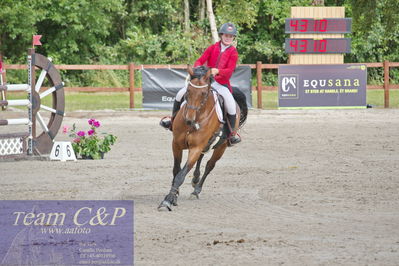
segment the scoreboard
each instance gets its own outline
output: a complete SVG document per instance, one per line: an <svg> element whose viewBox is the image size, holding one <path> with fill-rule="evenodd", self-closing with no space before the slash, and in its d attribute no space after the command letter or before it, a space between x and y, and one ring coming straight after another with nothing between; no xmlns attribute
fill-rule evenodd
<svg viewBox="0 0 399 266"><path fill-rule="evenodd" d="M301 18L287 18L285 24L285 33L351 33L351 29L352 21L350 18L333 18L323 19Z"/></svg>
<svg viewBox="0 0 399 266"><path fill-rule="evenodd" d="M324 54L322 53L351 53L351 45L350 47L351 42L350 38L332 38L320 39L290 38L285 38L285 52L290 54L299 53Z"/></svg>
<svg viewBox="0 0 399 266"><path fill-rule="evenodd" d="M351 38L287 38L285 40L285 52L291 54L336 54L351 53ZM302 18L288 18L285 22L285 33L294 34L338 34L351 33L352 18L328 18L324 19Z"/></svg>

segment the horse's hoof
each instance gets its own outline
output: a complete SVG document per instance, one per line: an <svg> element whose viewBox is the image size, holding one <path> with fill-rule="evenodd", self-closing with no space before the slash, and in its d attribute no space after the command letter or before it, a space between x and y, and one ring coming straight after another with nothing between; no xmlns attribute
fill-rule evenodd
<svg viewBox="0 0 399 266"><path fill-rule="evenodd" d="M192 200L199 199L199 195L193 192L192 194L191 192L189 199Z"/></svg>
<svg viewBox="0 0 399 266"><path fill-rule="evenodd" d="M171 204L171 203L165 200L164 199L158 207L158 211L172 211Z"/></svg>

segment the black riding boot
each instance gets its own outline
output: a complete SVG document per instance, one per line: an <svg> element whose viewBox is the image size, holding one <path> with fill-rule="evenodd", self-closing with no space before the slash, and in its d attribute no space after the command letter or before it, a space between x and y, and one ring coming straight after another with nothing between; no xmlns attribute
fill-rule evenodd
<svg viewBox="0 0 399 266"><path fill-rule="evenodd" d="M236 133L234 130L236 121L236 115L233 115L227 114L227 118L231 126L227 125L227 138L230 145L233 145L238 143L241 142L241 138Z"/></svg>
<svg viewBox="0 0 399 266"><path fill-rule="evenodd" d="M172 131L172 124L175 117L178 111L180 110L181 102L179 102L176 100L175 100L173 105L172 116L170 120L167 120L163 119L160 121L160 125L166 129L168 129Z"/></svg>

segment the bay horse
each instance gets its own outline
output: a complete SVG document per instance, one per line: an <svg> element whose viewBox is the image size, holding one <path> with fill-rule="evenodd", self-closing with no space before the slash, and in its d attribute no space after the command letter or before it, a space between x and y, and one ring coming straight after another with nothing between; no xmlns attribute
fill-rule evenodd
<svg viewBox="0 0 399 266"><path fill-rule="evenodd" d="M191 78L187 86L187 91L185 97L185 102L174 119L172 127L173 135L172 145L174 160L173 175L173 179L170 191L159 205L158 210L172 210L172 205L176 206L180 187L184 181L186 176L193 167L195 163L197 163L192 182L194 189L191 196L198 198L205 180L208 175L213 169L216 163L223 155L228 145L227 140L222 141L215 145L213 153L206 165L205 170L200 180L200 165L205 151L210 149L211 140L223 131L223 125L219 120L216 111L216 106L219 102L214 97L211 87L211 70L203 66L195 68L188 66L187 70ZM237 104L237 114L236 125L230 125L236 129L245 122L247 109L245 97L242 92L241 105L244 100L245 118L240 120L240 109ZM182 155L184 149L188 149L188 158L183 168L181 168Z"/></svg>

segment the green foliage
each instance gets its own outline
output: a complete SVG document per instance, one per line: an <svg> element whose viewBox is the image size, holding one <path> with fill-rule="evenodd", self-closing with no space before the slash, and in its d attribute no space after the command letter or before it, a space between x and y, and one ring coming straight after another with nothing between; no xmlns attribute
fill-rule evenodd
<svg viewBox="0 0 399 266"><path fill-rule="evenodd" d="M37 31L35 24L41 17L36 8L40 2L35 0L29 1L2 0L0 3L0 53L4 54L4 59L9 59L15 62L21 62L20 59L26 53L26 49L29 47L32 37Z"/></svg>
<svg viewBox="0 0 399 266"><path fill-rule="evenodd" d="M115 55L120 55L128 62L134 62L137 64L184 64L191 63L197 58L198 58L205 48L209 45L209 41L200 28L196 28L191 32L184 32L178 27L171 29L166 29L161 33L153 34L148 28L144 29L140 27L135 27L127 32L127 38L121 41L115 48Z"/></svg>
<svg viewBox="0 0 399 266"><path fill-rule="evenodd" d="M256 24L257 20L257 16L260 0L233 0L235 1L227 0L220 0L217 5L215 10L217 15L218 21L220 25L227 22L232 22L238 25L245 26L251 28Z"/></svg>
<svg viewBox="0 0 399 266"><path fill-rule="evenodd" d="M184 31L184 6L182 0L60 0L56 1L46 0L1 0L0 8L0 51L7 63L25 63L26 49L30 47L32 34L41 34L43 46L37 46L37 51L51 57L58 64L125 64L132 62L139 64L182 64L193 63L210 43L211 39L208 20L199 20L200 0L190 0L190 31ZM237 43L240 63L255 63L259 61L266 63L284 63L288 60L283 48L284 39L289 36L283 32L285 19L289 17L291 6L309 6L312 0L213 0L213 6L218 26L225 22L230 21L236 24L239 32ZM345 56L346 63L366 62L399 61L399 6L397 0L324 0L326 6L346 6L346 17L353 17L352 34L345 35L352 38L352 53ZM63 76L67 85L90 86L126 86L126 74L121 71L67 71ZM370 69L370 81L381 82L381 69ZM11 83L22 78L18 76L8 78Z"/></svg>
<svg viewBox="0 0 399 266"><path fill-rule="evenodd" d="M397 1L393 0L380 0L376 1L356 0L350 0L351 4L348 9L350 16L353 16L352 52L353 53L346 58L352 62L381 62L385 60L395 61L399 61L399 6Z"/></svg>
<svg viewBox="0 0 399 266"><path fill-rule="evenodd" d="M46 51L46 55L53 57L57 62L69 64L80 63L90 63L96 60L100 55L97 50L106 43L106 38L113 29L113 17L123 13L123 6L121 0L99 0L95 1L85 0L59 0L46 3L45 14L44 18L37 23L38 32L44 33L43 47Z"/></svg>
<svg viewBox="0 0 399 266"><path fill-rule="evenodd" d="M283 0L271 0L269 1L261 1L259 2L256 14L256 22L253 27L249 27L245 28L240 32L238 49L243 63L254 63L257 61L261 61L267 63L285 63L287 59L283 46L284 40L287 36L284 32L285 19L290 17L290 6L308 6L310 1L304 0L297 0L293 1Z"/></svg>

